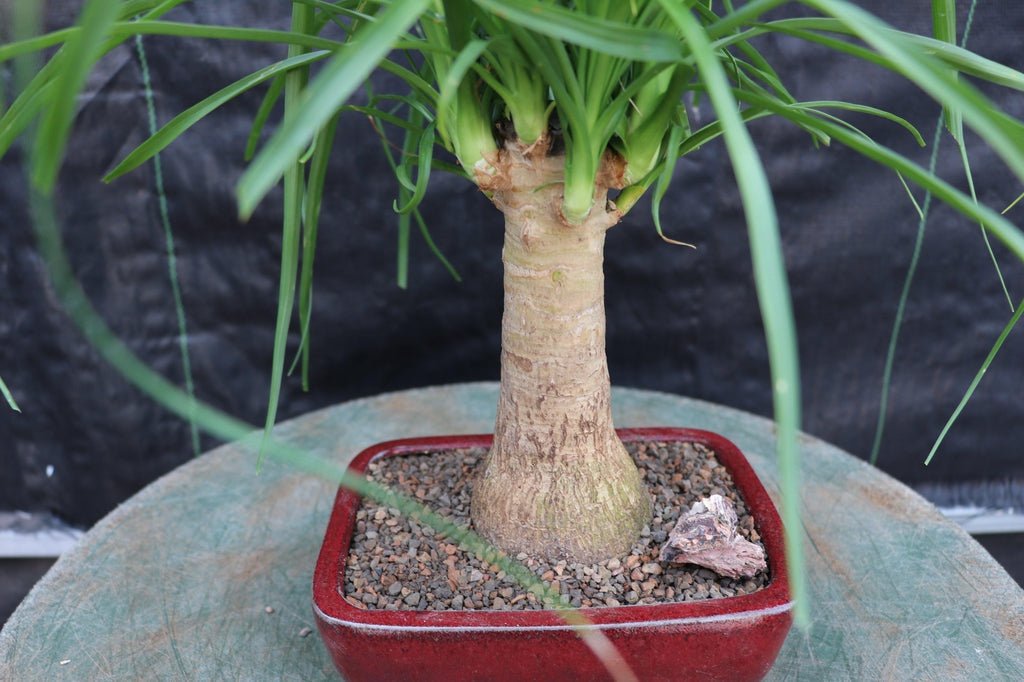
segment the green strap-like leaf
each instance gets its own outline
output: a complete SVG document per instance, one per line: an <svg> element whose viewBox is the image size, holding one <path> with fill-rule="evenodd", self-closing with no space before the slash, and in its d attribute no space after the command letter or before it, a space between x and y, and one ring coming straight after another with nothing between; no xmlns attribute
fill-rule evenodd
<svg viewBox="0 0 1024 682"><path fill-rule="evenodd" d="M79 29L75 27L70 27L45 34L0 45L0 63L57 45L63 44L71 38L79 34Z"/></svg>
<svg viewBox="0 0 1024 682"><path fill-rule="evenodd" d="M330 53L326 51L319 51L290 57L268 66L245 77L218 91L174 117L155 134L141 144L104 177L104 182L110 182L141 165L165 148L191 127L222 105L263 82L285 72L326 58Z"/></svg>
<svg viewBox="0 0 1024 682"><path fill-rule="evenodd" d="M932 0L933 35L935 39L950 44L955 44L957 39L956 24L956 5L955 0ZM947 128L958 143L963 142L963 120L958 108L948 105L943 105L943 116Z"/></svg>
<svg viewBox="0 0 1024 682"><path fill-rule="evenodd" d="M752 0L737 10L730 11L729 14L705 27L707 35L714 41L732 33L744 25L748 25L764 14L781 5L789 3L791 0Z"/></svg>
<svg viewBox="0 0 1024 682"><path fill-rule="evenodd" d="M42 80L37 83L33 80L34 87L22 93L0 119L0 157L4 156L19 135L26 131L39 112L50 98L51 93L57 86L56 80Z"/></svg>
<svg viewBox="0 0 1024 682"><path fill-rule="evenodd" d="M26 130L49 96L46 92L56 88L56 78L65 50L62 46L56 53L32 78L8 109L0 118L0 158L4 155L16 137ZM149 9L142 16L142 20L155 20L170 10L188 0L166 0L160 3L153 0L141 0L137 2L124 3L119 11L118 19L126 19L137 15L140 11ZM106 54L120 43L128 35L126 34L117 39L113 38L107 40L99 55ZM8 46L0 46L1 51ZM78 32L77 27L71 31Z"/></svg>
<svg viewBox="0 0 1024 682"><path fill-rule="evenodd" d="M300 32L230 26L163 21L139 21L115 24L111 33L115 36L131 36L136 34L173 36L195 38L267 43L278 45L295 45L314 50L327 49L337 49L343 44L338 41Z"/></svg>
<svg viewBox="0 0 1024 682"><path fill-rule="evenodd" d="M768 61L748 41L740 39L734 43L749 60L749 67L755 70L762 79L769 84L783 100L791 102L796 100L784 86L778 74ZM721 19L711 11L710 7L706 9L698 3L693 7L703 16L712 23ZM729 11L733 11L730 5Z"/></svg>
<svg viewBox="0 0 1024 682"><path fill-rule="evenodd" d="M926 143L917 128L904 118L887 111L870 106L834 100L822 100L820 101L805 101L788 103L803 108L811 109L834 108L858 113L862 113L888 120L904 128L912 135L919 146L924 147Z"/></svg>
<svg viewBox="0 0 1024 682"><path fill-rule="evenodd" d="M413 219L416 221L418 229L428 248L455 281L460 283L463 281L461 275L440 249L434 240L418 208L412 212Z"/></svg>
<svg viewBox="0 0 1024 682"><path fill-rule="evenodd" d="M407 113L411 129L406 131L400 156L397 163L390 161L392 168L399 183L398 194L395 210L399 214L396 256L396 281L399 288L406 289L408 285L408 278L411 226L410 211L416 209L419 202L413 198L417 192L422 199L422 193L419 189L419 179L423 178L422 170L415 185L409 178L410 169L416 162L416 157L424 148L425 135L421 134L420 128L424 122L423 115L419 109L410 106ZM434 128L432 123L428 128L429 135L432 141ZM409 208L401 211L399 204ZM386 153L391 157L390 150Z"/></svg>
<svg viewBox="0 0 1024 682"><path fill-rule="evenodd" d="M302 367L302 387L304 391L309 391L310 325L312 314L312 277L322 200L327 171L339 118L335 116L321 133L317 135L314 152L310 165L307 181L305 200L303 204L302 256L299 286L299 313L301 332L299 350L296 356L295 363L301 359ZM289 374L295 370L294 361Z"/></svg>
<svg viewBox="0 0 1024 682"><path fill-rule="evenodd" d="M459 87L470 87L472 83L464 82L466 75L476 63L480 56L488 46L489 41L481 40L473 40L465 45L451 65L440 84L440 93L436 105L438 130L448 139L452 137L447 131L449 109ZM457 118L459 112L455 112Z"/></svg>
<svg viewBox="0 0 1024 682"><path fill-rule="evenodd" d="M637 61L667 62L678 61L683 55L682 44L677 37L667 32L637 26L627 23L607 20L552 4L532 2L525 0L473 0L476 4L504 19L546 36L568 43L588 48L600 53Z"/></svg>
<svg viewBox="0 0 1024 682"><path fill-rule="evenodd" d="M351 111L364 114L370 118L388 123L404 130L412 130L418 132L422 130L422 126L415 126L404 119L392 113L373 106L351 105L346 105L341 109L344 111Z"/></svg>
<svg viewBox="0 0 1024 682"><path fill-rule="evenodd" d="M983 57L956 45L948 45L927 37L908 33L896 32L909 44L919 47L926 53L939 59L944 63L963 73L1001 86L1024 91L1024 74L1020 71Z"/></svg>
<svg viewBox="0 0 1024 682"><path fill-rule="evenodd" d="M110 14L108 25L98 42L102 43L108 36L118 42L136 35L157 35L279 44L298 45L311 49L336 49L343 43L317 36L287 31L230 26L183 23L158 20L144 20L115 22L116 16ZM0 62L30 52L36 51L64 43L69 44L83 32L80 26L67 28L22 41L0 46ZM94 29L90 28L88 38L96 39ZM103 0L109 3L117 4L117 0ZM116 9L111 11L116 14Z"/></svg>
<svg viewBox="0 0 1024 682"><path fill-rule="evenodd" d="M123 9L119 18L123 20L139 17L142 20L154 20L159 18L175 8L192 0L137 0L124 3Z"/></svg>
<svg viewBox="0 0 1024 682"><path fill-rule="evenodd" d="M903 182L904 175L926 188L928 193L923 211L915 202L915 207L921 217L921 227L899 305L886 363L880 412L871 458L872 463L877 456L882 434L892 360L909 288L919 255L925 217L930 197L934 195L968 217L978 221L985 231L995 234L1019 259L1024 260L1024 236L1017 228L990 209L978 203L972 185L970 198L934 176L933 171L923 169L889 149L875 143L854 128L852 132L824 121L820 124L840 141L882 165L892 168ZM1020 309L1009 323L959 405L940 435L929 456L929 460L973 393L978 383L1008 334L1019 318ZM759 101L748 92L737 95L761 106L774 109L774 113L798 122L804 115L802 106L784 107L775 102ZM936 129L932 162L934 169L935 152L940 141L941 123ZM961 154L966 155L961 144Z"/></svg>
<svg viewBox="0 0 1024 682"><path fill-rule="evenodd" d="M711 140L718 138L722 135L722 129L720 121L714 121L696 131L684 140L683 140L678 152L680 157L695 151ZM747 122L771 115L768 111L750 107L745 109L740 113L743 120Z"/></svg>
<svg viewBox="0 0 1024 682"><path fill-rule="evenodd" d="M429 180L433 153L435 125L431 124L420 134L415 158L405 156L399 167L404 178L409 178L408 169L415 163L418 167L418 171L412 194L402 205L394 204L394 210L400 214L407 214L421 203L426 191ZM408 188L408 182L402 184Z"/></svg>
<svg viewBox="0 0 1024 682"><path fill-rule="evenodd" d="M735 97L795 122L817 127L840 143L845 145L864 156L903 175L907 180L927 189L952 208L967 217L983 225L986 230L1002 242L1019 260L1024 261L1024 233L997 212L986 206L975 202L970 197L915 163L894 151L842 126L817 117L798 106L790 106L748 91L733 90Z"/></svg>
<svg viewBox="0 0 1024 682"><path fill-rule="evenodd" d="M740 114L725 72L703 28L692 15L671 0L659 0L662 7L680 29L690 48L722 127L727 150L735 173L744 207L753 261L755 282L767 341L772 382L780 475L783 487L782 505L787 555L789 561L791 590L795 603L795 619L802 627L809 623L808 598L804 573L797 436L800 422L800 385L796 332L775 207L763 165Z"/></svg>
<svg viewBox="0 0 1024 682"><path fill-rule="evenodd" d="M768 33L781 33L824 45L833 50L843 52L880 65L890 70L898 70L898 64L887 58L863 47L839 40L823 34L823 32L852 36L856 33L839 20L827 18L798 18L766 22L739 33L719 38L714 44L716 48L723 48L745 39ZM950 45L934 39L885 27L883 32L896 37L908 45L918 48L926 55L932 56L960 72L1001 86L1024 91L1024 73L976 54L956 45Z"/></svg>
<svg viewBox="0 0 1024 682"><path fill-rule="evenodd" d="M984 225L980 225L981 233L985 246L1010 309L1013 310L1013 300L1003 275L1001 267L993 250ZM969 191L973 202L978 203L977 194L965 141L962 136L954 139L957 144L968 185Z"/></svg>
<svg viewBox="0 0 1024 682"><path fill-rule="evenodd" d="M471 0L443 0L445 26L450 47L454 50L461 51L472 38L472 30L473 6Z"/></svg>
<svg viewBox="0 0 1024 682"><path fill-rule="evenodd" d="M789 105L795 108L800 108L813 113L818 116L825 118L852 131L865 139L874 143L875 141L866 133L842 118L826 112L817 107L808 106L814 104L822 104L819 102L800 102ZM896 176L918 215L923 219L924 212L912 192L904 177L899 172L894 170ZM808 125L793 121L807 129ZM826 133L818 131L829 140ZM923 139L921 145L924 146Z"/></svg>
<svg viewBox="0 0 1024 682"><path fill-rule="evenodd" d="M0 391L10 408L18 412L22 411L16 402L10 390L1 377L0 378Z"/></svg>
<svg viewBox="0 0 1024 682"><path fill-rule="evenodd" d="M414 208L411 213L425 242L432 253L455 280L461 282L461 276L434 241L418 208ZM409 232L408 214L399 214L398 267L398 283L401 288L405 288L407 282L408 230ZM375 119L377 110L370 110L369 115L375 132L378 136L382 146L382 151L393 173L398 177L399 173L389 142L382 128ZM463 172L462 166L451 166L442 163L435 159L432 165L439 168L447 166L449 171L458 174ZM404 202L408 200L408 194L409 190L400 184L399 191L399 201ZM398 118L411 128L412 124Z"/></svg>
<svg viewBox="0 0 1024 682"><path fill-rule="evenodd" d="M281 177L289 164L294 162L305 150L314 135L339 109L359 85L386 57L394 41L412 25L429 4L431 0L397 0L384 10L375 23L365 25L339 53L331 59L308 86L297 115L279 128L243 175L237 187L240 216L247 219L259 202Z"/></svg>
<svg viewBox="0 0 1024 682"><path fill-rule="evenodd" d="M283 74L278 74L272 81L259 106L253 120L243 157L246 162L251 161L256 152L263 129L283 91L285 82Z"/></svg>
<svg viewBox="0 0 1024 682"><path fill-rule="evenodd" d="M305 187L304 168L297 158L293 158L284 170L282 237L277 314L275 327L270 386L263 435L256 465L259 470L276 419L283 379L288 337L294 303L299 258L302 223L302 205ZM284 125L288 125L297 116L303 90L308 80L308 66L291 70L285 77L285 94ZM311 30L314 12L313 8L297 3L292 5L292 32L305 33ZM289 58L300 57L305 50L301 45L289 45Z"/></svg>
<svg viewBox="0 0 1024 682"><path fill-rule="evenodd" d="M100 56L108 33L117 18L120 7L118 0L89 0L84 6L78 22L79 31L69 39L61 56L61 67L56 76L56 85L49 95L46 110L37 134L32 154L32 181L43 193L48 194L52 191L63 156L75 113L77 97L84 86L88 73L96 59Z"/></svg>
<svg viewBox="0 0 1024 682"><path fill-rule="evenodd" d="M1016 206L1020 202L1024 199L1024 193L1022 193L1011 202L1001 213L1004 215Z"/></svg>
<svg viewBox="0 0 1024 682"><path fill-rule="evenodd" d="M925 465L929 465L948 432L957 419L972 396L1009 335L1016 326L1024 313L1024 300L1022 300L1008 322L1004 327L979 370L976 374L958 405L944 426L924 461Z"/></svg>
<svg viewBox="0 0 1024 682"><path fill-rule="evenodd" d="M802 0L802 2L838 19L863 40L896 65L899 72L928 93L944 106L954 107L962 113L964 122L974 129L1007 164L1019 178L1024 178L1024 126L1004 114L975 88L952 77L937 60L923 54L919 47L901 38L898 32L890 30L884 23L855 6L835 0Z"/></svg>
<svg viewBox="0 0 1024 682"><path fill-rule="evenodd" d="M665 160L655 186L651 201L652 217L658 234L661 239L671 244L696 248L693 244L688 243L669 238L665 235L661 224L660 213L660 206L671 182L678 161L680 145L685 131L683 125L677 124L671 126L664 152Z"/></svg>

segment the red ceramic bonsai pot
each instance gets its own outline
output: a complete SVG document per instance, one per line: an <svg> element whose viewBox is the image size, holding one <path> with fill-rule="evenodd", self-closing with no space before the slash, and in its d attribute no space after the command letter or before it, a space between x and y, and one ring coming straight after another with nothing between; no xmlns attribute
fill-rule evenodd
<svg viewBox="0 0 1024 682"><path fill-rule="evenodd" d="M604 666L556 611L394 611L357 609L343 599L343 577L360 497L343 488L338 493L314 574L313 603L320 633L339 671L346 680L445 680L603 680L611 678ZM702 601L580 609L587 619L613 643L626 663L639 680L754 680L762 678L775 660L790 627L792 603L788 591L781 522L774 505L742 453L727 439L706 431L672 428L619 429L623 441L682 441L702 443L714 451L720 463L728 469L754 520L767 553L771 581L763 590L750 594ZM381 443L362 452L349 467L362 474L372 460L387 456L491 445L491 435L419 438Z"/></svg>

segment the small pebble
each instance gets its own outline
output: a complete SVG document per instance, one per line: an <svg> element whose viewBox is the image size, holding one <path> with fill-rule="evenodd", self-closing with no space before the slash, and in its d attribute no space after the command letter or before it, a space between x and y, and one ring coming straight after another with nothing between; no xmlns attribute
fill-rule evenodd
<svg viewBox="0 0 1024 682"><path fill-rule="evenodd" d="M265 606L264 611L268 614L273 614L274 612L274 608L270 606Z"/></svg>
<svg viewBox="0 0 1024 682"><path fill-rule="evenodd" d="M312 629L308 627L304 627L298 633L299 637L305 638L306 637L312 633Z"/></svg>

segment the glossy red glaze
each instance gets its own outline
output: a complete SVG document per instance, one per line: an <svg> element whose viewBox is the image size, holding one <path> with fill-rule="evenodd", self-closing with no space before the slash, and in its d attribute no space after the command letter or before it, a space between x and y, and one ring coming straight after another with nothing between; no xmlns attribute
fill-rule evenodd
<svg viewBox="0 0 1024 682"><path fill-rule="evenodd" d="M320 633L339 671L348 680L610 680L607 669L555 611L393 611L356 609L343 599L343 576L360 496L342 488L338 493L314 575L313 598ZM770 498L741 452L729 441L712 432L674 428L619 429L623 441L686 441L706 444L730 472L755 521L766 550L771 577L769 586L753 594L694 602L580 609L587 619L610 640L640 681L693 679L756 680L765 675L778 653L791 624L791 603L788 590L781 521ZM361 474L372 460L385 456L491 445L489 434L409 439L382 443L363 451L349 467Z"/></svg>

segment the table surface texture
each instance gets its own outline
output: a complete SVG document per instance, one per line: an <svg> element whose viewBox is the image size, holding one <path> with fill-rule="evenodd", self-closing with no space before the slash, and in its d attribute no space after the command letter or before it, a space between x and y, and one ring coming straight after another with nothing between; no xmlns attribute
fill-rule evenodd
<svg viewBox="0 0 1024 682"><path fill-rule="evenodd" d="M0 633L0 680L268 679L309 680L338 678L316 633L310 602L312 571L335 492L332 485L270 461L257 474L252 451L231 443L195 459L145 488L101 521L45 575ZM768 679L845 680L1024 680L1024 592L976 542L905 486L827 443L802 435L803 518L813 622L806 631L792 630ZM284 423L275 432L285 441L342 464L375 442L410 436L489 432L493 425L498 386L482 383L404 391L340 404ZM670 395L630 389L613 390L616 426L690 426L720 433L740 446L778 504L778 483L772 422L740 411Z"/></svg>

